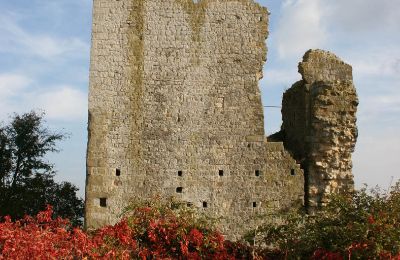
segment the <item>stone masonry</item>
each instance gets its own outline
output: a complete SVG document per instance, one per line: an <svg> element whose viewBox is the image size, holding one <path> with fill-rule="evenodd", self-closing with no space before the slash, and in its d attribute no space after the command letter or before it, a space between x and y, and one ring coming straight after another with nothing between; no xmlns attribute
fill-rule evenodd
<svg viewBox="0 0 400 260"><path fill-rule="evenodd" d="M85 222L86 228L95 228L115 222L132 197L150 198L156 195L167 197L174 196L219 219L221 230L231 239L237 238L260 221L256 216L264 213L282 211L302 205L304 196L304 174L300 166L284 147L282 142L268 142L264 134L264 118L258 81L262 78L263 65L266 60L266 50L265 40L268 34L268 10L250 0L117 0L94 0L90 79ZM341 114L349 111L344 110L333 113L331 121L315 120L314 143L325 153L335 153L337 150L322 150L330 141L342 142L342 139L322 140L323 136L333 124L333 120L349 121L353 117ZM349 91L347 85L336 82L326 83L315 91L313 107L317 107L341 88ZM343 174L343 181L336 186L329 186L332 192L345 186L344 178L351 175L349 166L328 157L328 161L320 160L322 169L339 164L331 174ZM335 158L339 161L342 148L350 152L351 141L346 139L346 147L335 146L340 152ZM303 66L310 78L310 84L315 84L313 71ZM314 171L320 171L319 164L315 164ZM344 127L337 131L353 131ZM299 135L293 142L302 142ZM316 195L322 194L318 187ZM323 109L331 109L327 104ZM300 150L299 155L307 154ZM311 65L316 62L310 59ZM344 167L346 171L338 171Z"/></svg>
<svg viewBox="0 0 400 260"><path fill-rule="evenodd" d="M305 175L306 198L305 203L311 213L317 208L324 205L328 202L328 195L334 193L352 192L354 188L353 176L351 171L352 167L351 155L354 150L357 137L356 114L358 100L355 88L352 81L352 68L333 54L325 51L317 50L310 50L304 56L303 60L298 67L303 79L292 86L289 90L284 93L282 105L282 112L285 146L301 164Z"/></svg>

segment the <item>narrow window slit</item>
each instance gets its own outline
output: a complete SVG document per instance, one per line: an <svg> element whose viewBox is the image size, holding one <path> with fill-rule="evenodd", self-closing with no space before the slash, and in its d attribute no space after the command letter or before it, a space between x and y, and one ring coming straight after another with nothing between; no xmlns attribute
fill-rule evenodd
<svg viewBox="0 0 400 260"><path fill-rule="evenodd" d="M203 208L207 208L208 206L207 202L205 200L203 203Z"/></svg>
<svg viewBox="0 0 400 260"><path fill-rule="evenodd" d="M219 176L224 176L224 171L223 170L219 170Z"/></svg>
<svg viewBox="0 0 400 260"><path fill-rule="evenodd" d="M176 190L177 193L182 193L183 191L183 187L177 187Z"/></svg>
<svg viewBox="0 0 400 260"><path fill-rule="evenodd" d="M255 170L255 176L259 177L260 175L260 170Z"/></svg>
<svg viewBox="0 0 400 260"><path fill-rule="evenodd" d="M291 169L291 175L294 176L295 174L295 169Z"/></svg>
<svg viewBox="0 0 400 260"><path fill-rule="evenodd" d="M257 206L257 202L253 202L253 208L256 208Z"/></svg>
<svg viewBox="0 0 400 260"><path fill-rule="evenodd" d="M103 207L107 207L107 198L100 198L100 206Z"/></svg>
<svg viewBox="0 0 400 260"><path fill-rule="evenodd" d="M116 176L120 176L121 174L121 170L120 169L116 169Z"/></svg>
<svg viewBox="0 0 400 260"><path fill-rule="evenodd" d="M181 177L183 176L183 171L179 170L178 172L178 176Z"/></svg>

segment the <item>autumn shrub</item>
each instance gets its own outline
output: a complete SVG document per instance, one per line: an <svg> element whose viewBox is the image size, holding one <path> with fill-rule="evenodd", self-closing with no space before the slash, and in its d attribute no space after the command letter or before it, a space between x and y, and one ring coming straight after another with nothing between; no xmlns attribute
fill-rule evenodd
<svg viewBox="0 0 400 260"><path fill-rule="evenodd" d="M25 218L14 222L8 216L4 218L4 221L0 223L0 259L71 259L74 257L82 258L89 255L94 245L88 236L80 228L72 228L68 220L58 218L52 219L53 212L52 207L48 206L47 210L38 213L36 217L25 216Z"/></svg>
<svg viewBox="0 0 400 260"><path fill-rule="evenodd" d="M99 229L88 234L78 228L73 228L68 221L60 218L52 219L53 211L50 205L46 210L33 217L26 216L24 219L12 222L10 217L5 217L4 221L0 223L0 259L249 259L251 255L251 248L243 244L226 241L222 235L215 229L211 221L197 213L185 204L174 200L166 200L157 199L153 200L135 202L126 210L121 220L117 224Z"/></svg>
<svg viewBox="0 0 400 260"><path fill-rule="evenodd" d="M289 214L281 225L266 225L259 229L258 236L264 242L264 255L282 259L400 259L400 183L396 183L388 192L383 192L378 188L368 192L366 188L348 195L336 195L331 197L331 202L320 212L312 216L296 213Z"/></svg>
<svg viewBox="0 0 400 260"><path fill-rule="evenodd" d="M157 259L249 259L252 250L247 246L226 241L222 235L216 230L212 221L199 213L195 209L188 207L186 203L180 202L172 199L164 200L160 198L144 201L136 200L125 210L124 217L116 226L109 226L101 229L96 232L93 238L96 244L102 245L96 249L101 256L107 253L115 257L127 258Z"/></svg>
<svg viewBox="0 0 400 260"><path fill-rule="evenodd" d="M328 206L318 214L311 216L295 213L288 215L281 225L266 225L258 228L257 243L264 245L256 250L244 243L227 241L217 230L212 221L184 203L172 199L164 200L157 198L150 200L136 200L126 209L119 222L112 226L107 226L89 233L73 227L68 220L53 217L54 213L51 207L33 217L27 216L20 220L12 221L10 217L5 217L0 224L0 260L5 259L255 259L396 259L400 260L400 184L396 184L387 194L376 190L369 194L365 189L346 196L333 196Z"/></svg>

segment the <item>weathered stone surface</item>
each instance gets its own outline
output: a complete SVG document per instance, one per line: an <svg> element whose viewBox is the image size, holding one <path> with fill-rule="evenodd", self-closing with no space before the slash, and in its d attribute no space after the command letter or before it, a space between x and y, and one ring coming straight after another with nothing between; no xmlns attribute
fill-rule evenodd
<svg viewBox="0 0 400 260"><path fill-rule="evenodd" d="M304 56L303 61L299 65L299 71L304 79L296 83L289 90L284 93L282 107L283 126L285 146L301 164L305 172L306 184L306 203L311 213L317 207L325 205L329 194L353 191L353 182L351 154L354 150L357 137L356 116L358 101L357 95L352 80L352 69L350 65L346 64L333 54L325 51L317 50L310 50Z"/></svg>
<svg viewBox="0 0 400 260"><path fill-rule="evenodd" d="M332 53L326 51L320 50L310 50L305 53L302 61L299 65L298 70L301 75L303 80L307 83L310 84L321 81L328 82L332 82L339 81L344 82L348 81L352 82L352 67L339 59L337 56Z"/></svg>
<svg viewBox="0 0 400 260"><path fill-rule="evenodd" d="M92 228L115 222L122 210L133 196L150 197L156 194L164 196L174 196L191 203L212 216L222 218L221 225L222 231L231 238L235 238L256 224L255 214L289 208L302 200L304 180L302 170L284 149L282 143L267 143L264 137L263 112L258 81L262 76L262 67L266 59L265 39L267 35L268 11L251 0L202 0L195 3L191 0L95 0L94 5L89 98L89 134L87 159L86 212L86 228Z"/></svg>

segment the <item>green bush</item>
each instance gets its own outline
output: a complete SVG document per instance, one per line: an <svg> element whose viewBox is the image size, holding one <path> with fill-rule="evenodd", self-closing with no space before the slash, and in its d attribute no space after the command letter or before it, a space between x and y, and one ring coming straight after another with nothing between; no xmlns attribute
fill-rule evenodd
<svg viewBox="0 0 400 260"><path fill-rule="evenodd" d="M283 223L279 225L266 225L258 229L257 240L261 240L264 244L264 255L276 258L294 259L301 258L328 259L400 259L400 182L391 188L389 192L382 192L378 187L368 192L366 188L349 195L336 195L331 197L331 202L320 212L313 216L296 213L292 213L285 216Z"/></svg>

